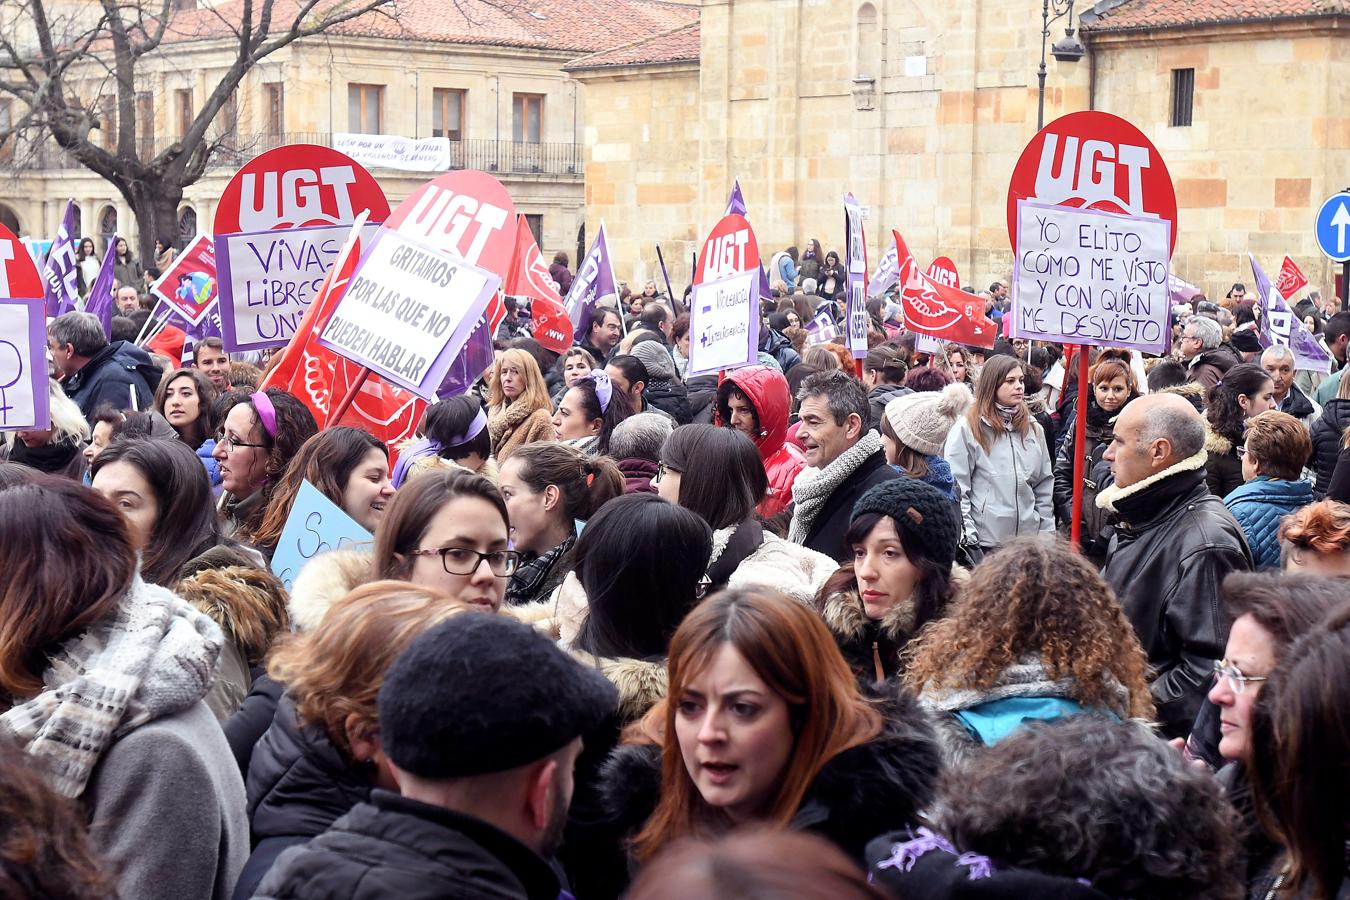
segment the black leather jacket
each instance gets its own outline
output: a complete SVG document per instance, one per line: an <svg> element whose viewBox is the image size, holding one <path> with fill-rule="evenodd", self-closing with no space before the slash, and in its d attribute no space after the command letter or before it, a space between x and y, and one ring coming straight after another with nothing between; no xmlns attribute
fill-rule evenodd
<svg viewBox="0 0 1350 900"><path fill-rule="evenodd" d="M1111 585L1134 626L1155 675L1150 687L1166 737L1184 737L1191 727L1212 677L1213 661L1223 656L1229 624L1221 603L1220 586L1228 572L1251 570L1252 560L1241 529L1218 497L1211 495L1206 484L1202 453L1176 464L1168 475L1140 489L1111 492L1112 503L1119 517L1109 543L1103 577Z"/></svg>

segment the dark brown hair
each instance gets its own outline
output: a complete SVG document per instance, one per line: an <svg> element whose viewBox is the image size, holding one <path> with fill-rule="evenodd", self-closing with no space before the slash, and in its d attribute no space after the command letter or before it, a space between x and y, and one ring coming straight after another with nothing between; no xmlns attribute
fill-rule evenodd
<svg viewBox="0 0 1350 900"><path fill-rule="evenodd" d="M91 490L64 477L38 476L32 482L0 491L0 569L5 573L0 588L0 694L22 699L41 692L48 657L62 643L112 615L135 577L136 558L126 520L109 501Z"/></svg>
<svg viewBox="0 0 1350 900"><path fill-rule="evenodd" d="M678 500L679 505L697 514L714 530L736 526L751 517L768 489L767 476L758 450L753 442L739 430L695 423L675 429L662 447L661 461L668 469L681 474L688 472L690 477L681 479Z"/></svg>
<svg viewBox="0 0 1350 900"><path fill-rule="evenodd" d="M371 569L374 578L408 579L415 559L408 554L416 550L432 519L444 505L459 497L472 497L487 500L499 513L509 532L509 515L503 498L495 486L485 478L462 468L448 471L434 470L408 483L397 492L387 507L384 519L377 528Z"/></svg>
<svg viewBox="0 0 1350 900"><path fill-rule="evenodd" d="M557 487L562 499L561 511L569 526L572 520L588 520L602 505L623 494L624 477L612 459L602 456L591 457L573 447L553 442L535 442L521 447L512 453L510 460L518 464L520 479L535 493L541 493L550 485Z"/></svg>
<svg viewBox="0 0 1350 900"><path fill-rule="evenodd" d="M985 453L989 453L998 435L1003 430L997 424L1000 419L996 407L996 397L997 391L1009 374L1016 369L1025 373L1025 367L1016 357L996 355L986 361L975 384L975 400L966 413L966 419L972 434ZM1013 429L1023 440L1033 431L1031 418L1024 399L1013 418Z"/></svg>
<svg viewBox="0 0 1350 900"><path fill-rule="evenodd" d="M901 469L907 475L913 478L920 479L924 478L929 472L929 466L926 455L908 445L900 438L896 434L887 417L883 415L880 421L880 430L882 435L895 442L897 449L896 458L893 464Z"/></svg>
<svg viewBox="0 0 1350 900"><path fill-rule="evenodd" d="M388 459L388 449L384 443L363 429L340 425L320 431L307 440L291 460L272 493L265 512L258 527L249 533L250 540L260 546L271 546L278 543L303 482L308 481L333 503L341 507L348 482L354 471L371 451L378 450Z"/></svg>
<svg viewBox="0 0 1350 900"><path fill-rule="evenodd" d="M249 406L253 422L268 453L268 458L265 471L266 479L261 491L266 501L258 510L255 521L243 523L246 530L257 527L283 473L308 439L318 432L318 427L309 408L292 394L277 388L268 388L263 392L271 402L275 411L276 435L268 434L263 426L252 397L254 390L241 388L222 395L217 405L218 421L224 422L230 410L241 404Z"/></svg>
<svg viewBox="0 0 1350 900"><path fill-rule="evenodd" d="M166 415L165 408L168 390L172 383L181 378L187 378L191 381L198 396L198 417L188 428L186 433L179 431L179 437L195 451L205 441L214 435L219 426L215 418L215 403L218 393L213 383L201 370L194 368L180 368L170 372L161 379L154 396L154 408L162 415Z"/></svg>

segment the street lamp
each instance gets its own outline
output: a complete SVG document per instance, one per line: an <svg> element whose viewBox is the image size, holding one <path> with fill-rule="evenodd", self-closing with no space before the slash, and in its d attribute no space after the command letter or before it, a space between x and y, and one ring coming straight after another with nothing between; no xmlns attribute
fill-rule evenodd
<svg viewBox="0 0 1350 900"><path fill-rule="evenodd" d="M1038 72L1038 113L1037 128L1039 132L1044 125L1044 109L1045 85L1047 73L1046 60L1046 50L1050 35L1050 25L1062 17L1069 16L1065 37L1050 46L1050 52L1058 62L1076 62L1086 54L1086 48L1080 39L1076 37L1073 25L1073 14L1074 0L1043 0L1043 19L1041 57Z"/></svg>

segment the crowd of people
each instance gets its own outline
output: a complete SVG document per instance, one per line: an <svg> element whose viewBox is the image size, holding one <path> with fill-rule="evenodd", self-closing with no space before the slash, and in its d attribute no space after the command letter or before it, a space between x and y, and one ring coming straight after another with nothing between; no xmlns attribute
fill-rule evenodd
<svg viewBox="0 0 1350 900"><path fill-rule="evenodd" d="M495 361L468 392L431 403L414 439L394 448L355 426L319 427L306 401L258 381L276 358L231 359L217 340L198 345L190 366L106 335L95 316L72 312L49 322L51 428L5 435L0 491L0 896L28 898L736 898L1348 898L1350 781L1350 380L1298 371L1287 348L1256 346L1252 303L1198 299L1178 315L1174 356L1016 341L920 351L890 297L869 303L870 349L863 360L803 327L826 310L841 315L844 267L815 241L773 257L757 364L714 375L689 375L689 314L652 284L596 311L567 353L548 352L514 321L497 336ZM306 482L373 535L372 543L318 554L283 583L270 566ZM1339 367L1347 367L1350 313L1313 308L1308 318ZM987 308L1002 313L1007 286L994 282ZM1078 403L1086 403L1086 441L1076 441Z"/></svg>

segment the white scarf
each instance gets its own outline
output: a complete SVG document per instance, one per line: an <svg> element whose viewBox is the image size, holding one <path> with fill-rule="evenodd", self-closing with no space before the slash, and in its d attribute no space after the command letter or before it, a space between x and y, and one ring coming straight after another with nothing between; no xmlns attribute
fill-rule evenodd
<svg viewBox="0 0 1350 900"><path fill-rule="evenodd" d="M43 676L45 690L0 714L0 735L13 739L29 753L44 760L49 781L64 797L79 798L103 753L117 739L147 722L182 711L204 697L215 679L224 638L221 630L211 619L162 587L146 584L137 576L113 615L69 640L53 655Z"/></svg>
<svg viewBox="0 0 1350 900"><path fill-rule="evenodd" d="M803 543L828 499L841 484L846 480L872 455L883 449L882 439L879 433L869 430L857 443L822 469L806 468L798 475L793 486L794 511L789 530L788 539L795 543Z"/></svg>

